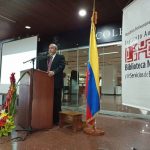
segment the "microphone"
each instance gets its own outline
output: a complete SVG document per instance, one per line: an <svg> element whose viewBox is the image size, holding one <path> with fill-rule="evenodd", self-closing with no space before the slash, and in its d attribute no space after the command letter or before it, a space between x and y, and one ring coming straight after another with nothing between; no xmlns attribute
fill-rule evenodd
<svg viewBox="0 0 150 150"><path fill-rule="evenodd" d="M38 53L38 57L42 59L47 58L52 58L53 57L52 53L49 53L49 51L45 51L47 52Z"/></svg>
<svg viewBox="0 0 150 150"><path fill-rule="evenodd" d="M47 50L46 52L38 53L37 58L37 60L40 60L47 59L49 56L48 57L49 53Z"/></svg>
<svg viewBox="0 0 150 150"><path fill-rule="evenodd" d="M37 55L42 56L46 56L50 53L47 51L45 52L40 53Z"/></svg>

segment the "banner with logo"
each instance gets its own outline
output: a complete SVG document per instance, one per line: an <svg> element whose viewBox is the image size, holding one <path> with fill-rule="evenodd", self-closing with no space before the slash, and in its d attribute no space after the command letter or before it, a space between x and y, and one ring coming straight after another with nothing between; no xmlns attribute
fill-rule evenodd
<svg viewBox="0 0 150 150"><path fill-rule="evenodd" d="M130 106L136 107L141 109L150 110L150 7L150 0L135 0L128 6L123 10L123 22L122 43L122 98L123 104Z"/></svg>

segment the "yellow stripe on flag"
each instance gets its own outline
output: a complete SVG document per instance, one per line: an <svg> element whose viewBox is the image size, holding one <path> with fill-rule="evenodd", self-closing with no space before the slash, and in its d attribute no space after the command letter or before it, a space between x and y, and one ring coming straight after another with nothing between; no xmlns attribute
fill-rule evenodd
<svg viewBox="0 0 150 150"><path fill-rule="evenodd" d="M91 66L91 67L93 71L96 83L97 90L100 96L99 85L99 74L100 76L99 71L99 64L98 53L96 41L95 29L96 31L95 25L93 21L93 20L92 18L91 26L90 41L90 54L89 59Z"/></svg>

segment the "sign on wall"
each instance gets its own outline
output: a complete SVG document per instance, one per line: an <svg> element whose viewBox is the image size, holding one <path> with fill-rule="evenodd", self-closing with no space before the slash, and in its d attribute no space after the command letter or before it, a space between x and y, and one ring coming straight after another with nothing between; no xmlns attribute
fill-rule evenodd
<svg viewBox="0 0 150 150"><path fill-rule="evenodd" d="M97 44L108 43L120 41L122 40L122 29L120 24L109 24L111 25L100 26L102 27L97 27L96 36Z"/></svg>
<svg viewBox="0 0 150 150"><path fill-rule="evenodd" d="M123 104L143 109L148 110L150 110L150 11L149 7L150 5L150 1L148 0L135 0L128 6L123 10L123 21L122 42L122 98Z"/></svg>

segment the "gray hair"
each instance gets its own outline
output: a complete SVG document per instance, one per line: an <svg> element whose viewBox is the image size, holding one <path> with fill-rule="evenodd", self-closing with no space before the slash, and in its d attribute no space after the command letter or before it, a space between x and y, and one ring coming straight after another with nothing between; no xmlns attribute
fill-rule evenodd
<svg viewBox="0 0 150 150"><path fill-rule="evenodd" d="M56 51L58 49L57 45L53 43L51 43L50 46L55 47Z"/></svg>

